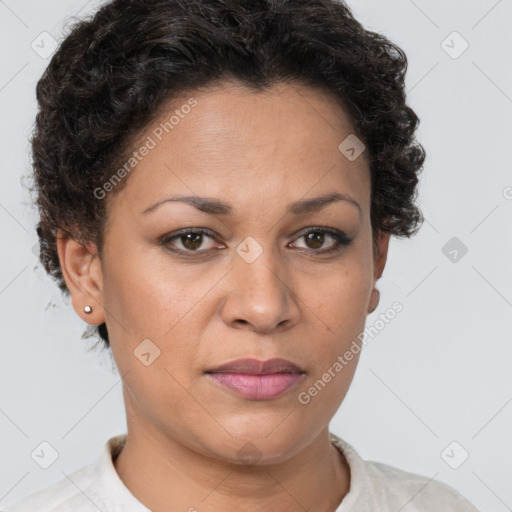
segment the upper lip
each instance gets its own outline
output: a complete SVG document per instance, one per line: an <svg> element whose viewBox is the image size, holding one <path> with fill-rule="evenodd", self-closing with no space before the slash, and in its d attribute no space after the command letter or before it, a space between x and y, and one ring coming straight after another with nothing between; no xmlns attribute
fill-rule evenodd
<svg viewBox="0 0 512 512"><path fill-rule="evenodd" d="M245 358L243 359L234 360L211 369L207 370L206 373L239 373L255 375L260 375L280 373L304 373L304 371L295 364L288 360L280 358L275 358L264 361L252 358Z"/></svg>

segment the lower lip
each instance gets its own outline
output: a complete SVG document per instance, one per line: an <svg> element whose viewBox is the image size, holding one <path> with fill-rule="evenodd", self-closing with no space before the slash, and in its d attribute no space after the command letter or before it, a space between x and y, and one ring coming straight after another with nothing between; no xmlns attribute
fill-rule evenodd
<svg viewBox="0 0 512 512"><path fill-rule="evenodd" d="M209 377L220 384L233 391L237 394L248 399L257 400L267 400L278 397L291 389L301 378L304 375L300 373L284 373L261 375L253 375L237 373L208 373Z"/></svg>

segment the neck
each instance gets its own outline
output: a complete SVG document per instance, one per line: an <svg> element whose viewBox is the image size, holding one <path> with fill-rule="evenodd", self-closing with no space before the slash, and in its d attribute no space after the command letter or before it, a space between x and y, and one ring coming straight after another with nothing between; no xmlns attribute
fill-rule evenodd
<svg viewBox="0 0 512 512"><path fill-rule="evenodd" d="M151 428L139 429L137 425L129 425L126 443L120 454L114 462L117 473L126 486L137 499L153 512L198 511L204 512L240 509L240 500L243 499L243 511L279 510L283 512L293 512L313 509L319 512L331 512L337 508L350 487L350 472L345 457L330 443L328 428L324 429L301 451L291 458L278 464L258 465L236 464L206 456Z"/></svg>

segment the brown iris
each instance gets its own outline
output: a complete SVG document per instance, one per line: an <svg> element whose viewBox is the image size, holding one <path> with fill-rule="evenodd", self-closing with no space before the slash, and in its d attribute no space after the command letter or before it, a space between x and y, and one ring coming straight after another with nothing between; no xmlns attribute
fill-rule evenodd
<svg viewBox="0 0 512 512"><path fill-rule="evenodd" d="M197 249L201 246L203 239L203 235L199 233L187 233L181 236L181 241L183 244L187 249Z"/></svg>
<svg viewBox="0 0 512 512"><path fill-rule="evenodd" d="M307 245L311 241L314 245L310 248L318 248L322 246L324 242L325 233L319 232L311 232L305 235Z"/></svg>

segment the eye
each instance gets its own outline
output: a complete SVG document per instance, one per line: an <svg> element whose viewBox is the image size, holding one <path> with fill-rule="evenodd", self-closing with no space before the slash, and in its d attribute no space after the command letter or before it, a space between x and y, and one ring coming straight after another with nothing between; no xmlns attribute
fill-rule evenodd
<svg viewBox="0 0 512 512"><path fill-rule="evenodd" d="M341 231L331 228L322 228L310 228L295 240L304 239L306 245L304 249L311 249L315 252L322 253L326 253L339 250L344 246L351 244L351 239L347 237L347 235ZM322 247L329 239L334 240L334 243L329 244L327 248L322 249Z"/></svg>
<svg viewBox="0 0 512 512"><path fill-rule="evenodd" d="M323 254L337 251L350 244L352 240L343 232L332 228L314 227L302 232L302 234L294 240L304 239L306 246L302 247L296 245L296 241L291 244L300 249L308 249L316 253ZM209 246L204 241L208 239L213 242L216 238L216 234L211 231L204 228L190 228L171 235L166 235L161 239L160 244L166 246L175 246L169 249L179 253L205 253L215 248L215 244ZM335 241L326 247L328 248L321 248L330 240Z"/></svg>
<svg viewBox="0 0 512 512"><path fill-rule="evenodd" d="M188 230L184 230L171 236L167 236L162 239L161 244L164 245L174 244L174 245L178 244L177 251L186 252L203 252L214 247L204 247L204 241L206 237L214 241L215 235L208 230L202 229L190 229ZM178 245L181 244L181 247Z"/></svg>

